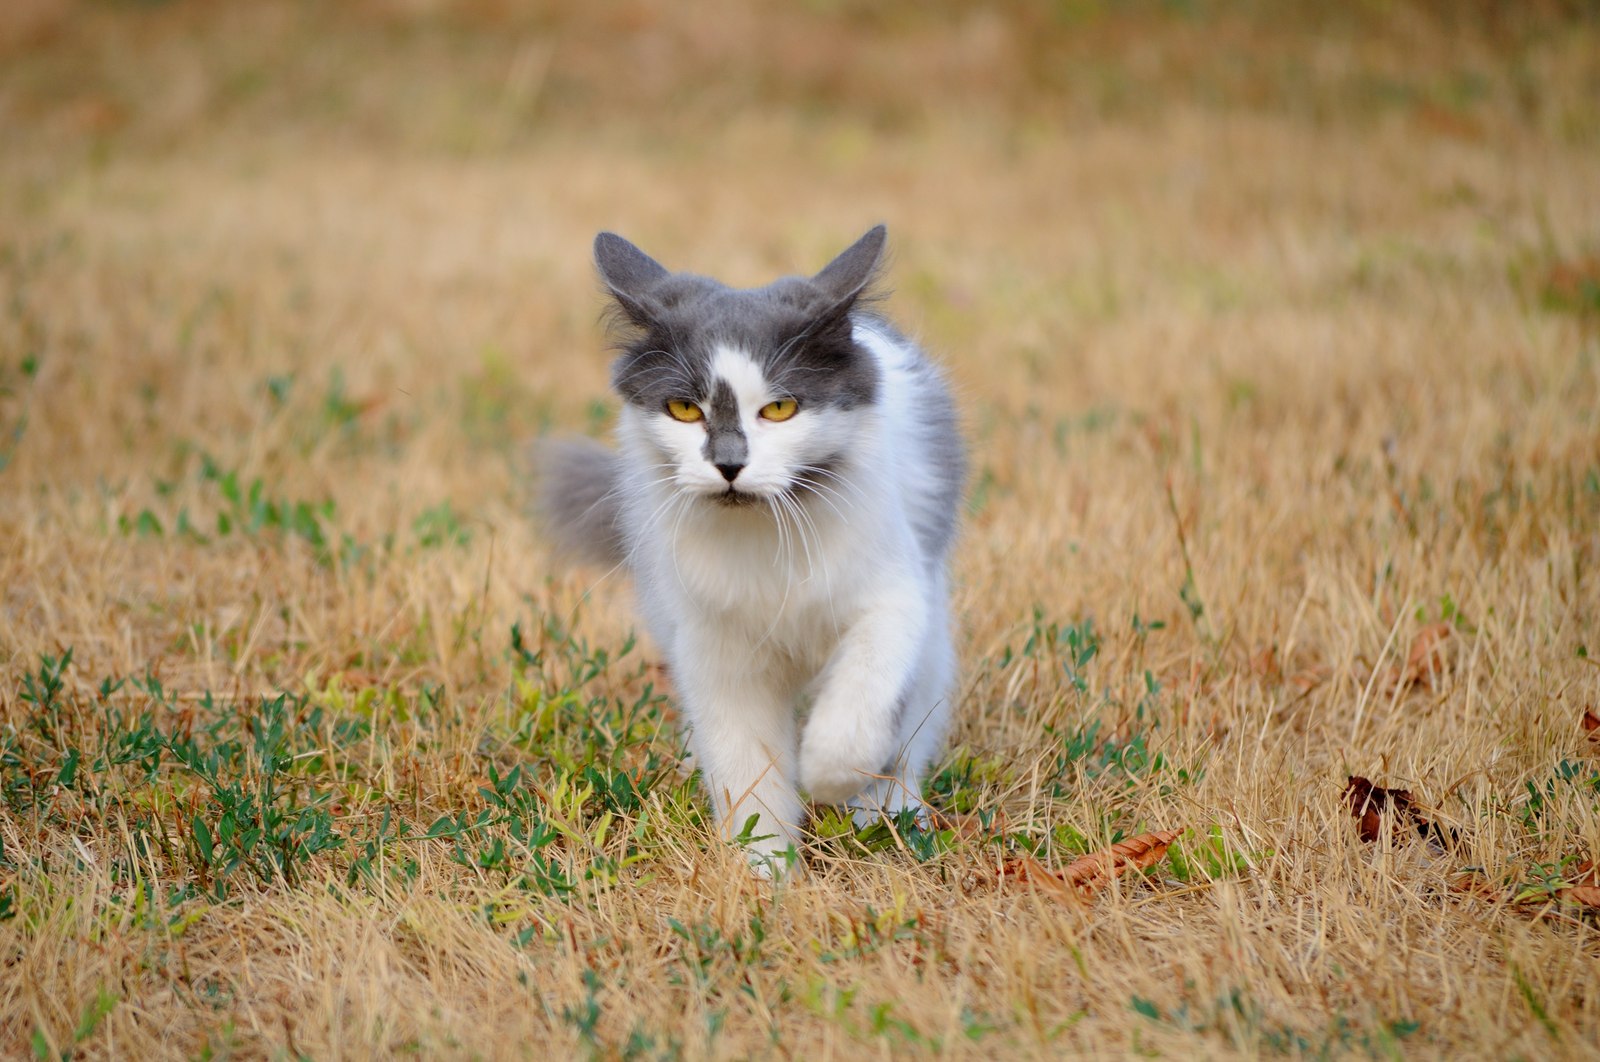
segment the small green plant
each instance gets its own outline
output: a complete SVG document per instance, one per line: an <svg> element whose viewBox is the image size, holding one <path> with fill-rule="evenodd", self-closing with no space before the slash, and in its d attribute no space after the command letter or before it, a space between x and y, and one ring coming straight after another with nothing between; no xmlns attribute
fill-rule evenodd
<svg viewBox="0 0 1600 1062"><path fill-rule="evenodd" d="M1230 846L1225 840L1220 826L1213 824L1205 835L1197 839L1192 829L1168 848L1168 858L1174 877L1181 881L1212 880L1245 872L1252 864L1270 856L1272 851L1248 854Z"/></svg>
<svg viewBox="0 0 1600 1062"><path fill-rule="evenodd" d="M92 1036L99 1024L120 1002L121 997L102 988L97 989L95 998L87 1005L72 1035L71 1043L57 1052L60 1062L70 1062L74 1055L74 1048ZM50 1043L43 1030L36 1027L31 1040L31 1047L35 1058L47 1062L51 1059Z"/></svg>
<svg viewBox="0 0 1600 1062"><path fill-rule="evenodd" d="M181 508L175 519L174 536L201 546L237 533L249 538L297 538L308 544L321 565L351 567L370 552L347 533L336 533L331 526L337 514L332 498L318 502L271 498L263 479L257 476L245 484L236 469L225 470L208 456L202 455L198 483L217 492L210 524L203 520L197 523L187 507ZM135 515L120 514L116 521L119 534L144 538L164 538L167 527L153 509L145 508ZM158 494L171 494L177 484L157 482Z"/></svg>
<svg viewBox="0 0 1600 1062"><path fill-rule="evenodd" d="M243 868L264 884L283 879L293 886L302 866L318 854L343 848L346 840L336 832L329 806L333 793L325 792L306 797L290 773L307 731L320 732L320 708L311 710L310 726L297 724L308 708L304 699L281 694L271 700L263 698L256 713L222 712L204 744L190 735L171 735L166 746L176 763L203 782L209 790L207 806L189 817L190 840L202 886L215 887L219 899L226 896L228 877Z"/></svg>
<svg viewBox="0 0 1600 1062"><path fill-rule="evenodd" d="M591 969L585 969L583 973L584 997L580 1003L563 1006L560 1013L561 1021L575 1029L581 1043L597 1054L601 1048L597 1032L597 1027L602 1015L602 1009L598 998L602 985L596 973Z"/></svg>
<svg viewBox="0 0 1600 1062"><path fill-rule="evenodd" d="M593 691L632 650L631 642L616 653L594 649L548 622L531 650L519 626L512 629L510 656L523 670L509 694L524 707L524 723L502 737L504 749L528 757L503 766L490 757L476 807L456 807L417 834L395 804L379 803L372 818L343 810L349 787L362 785L364 759L381 737L375 696L330 701L326 692L282 693L245 702L219 700L206 693L197 704L183 704L154 673L133 681L105 679L94 698L74 694L67 679L73 652L44 656L20 686L31 729L0 734L0 794L9 812L39 824L64 826L83 810L125 818L132 848L110 868L115 883L143 879L145 860L160 857L181 886L186 878L215 903L227 901L241 883L299 885L310 863L340 856L347 886L415 879L417 860L402 847L422 841L444 841L454 861L499 878L519 892L561 899L574 894L580 879L608 889L645 856L652 791L670 779L667 813L684 799L677 769L681 746L661 743L663 699L649 685L629 700ZM396 699L388 722L438 733L456 724L434 691L424 688L410 710ZM0 920L16 913L9 881L0 892ZM537 724L537 747L521 740ZM70 805L58 798L62 790L76 795ZM637 818L631 834L617 827Z"/></svg>
<svg viewBox="0 0 1600 1062"><path fill-rule="evenodd" d="M470 531L463 527L450 502L446 500L438 505L423 511L413 522L413 531L421 548L438 548L446 546L465 546L471 541Z"/></svg>

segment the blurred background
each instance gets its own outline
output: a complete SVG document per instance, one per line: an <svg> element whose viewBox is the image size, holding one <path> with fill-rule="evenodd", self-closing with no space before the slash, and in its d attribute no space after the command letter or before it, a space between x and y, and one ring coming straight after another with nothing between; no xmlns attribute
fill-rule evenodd
<svg viewBox="0 0 1600 1062"><path fill-rule="evenodd" d="M87 1057L194 1057L245 1037L244 1054L507 1056L529 1042L596 1051L594 970L622 969L604 995L606 1043L651 1029L709 1055L723 1015L659 951L664 911L695 927L712 910L731 944L759 927L700 827L658 830L650 863L587 916L564 904L548 936L483 919L506 893L460 850L389 907L330 899L319 882L357 874L329 850L295 893L273 885L140 924L109 915L113 880L79 860L140 849L78 794L100 785L43 723L41 688L63 681L87 735L112 703L187 736L196 713L286 690L319 726L366 751L294 761L353 852L392 802L417 824L474 810L494 761L544 777L603 725L577 716L535 739L569 695L531 670L522 636L620 650L635 622L624 576L556 564L527 512L527 442L544 433L606 434L615 415L590 246L597 229L620 231L667 264L747 286L818 269L876 222L890 227L887 313L948 369L972 452L968 503L951 569L963 674L948 760L952 809L1100 842L1184 824L1260 861L1250 883L1150 906L1072 923L906 863L856 861L821 881L786 959L721 982L735 1000L719 1056L829 1052L849 998L886 1056L893 1028L945 1031L893 1047L977 1056L1156 1046L1172 1057L1238 1052L1335 1056L1416 1032L1415 1057L1550 1057L1597 1042L1592 933L1446 901L1446 873L1470 864L1543 905L1568 862L1600 847L1582 720L1600 684L1600 5L1592 0L1156 0L509 2L490 0L0 0L0 747L5 799L56 802L62 826L3 815L4 850L49 867L11 908L0 878L0 953L25 957L0 1011L0 1038L50 1055L125 997ZM1339 793L1352 772L1434 802L1472 844L1432 866L1358 843ZM905 895L950 925L952 965L911 957L869 911L876 946L839 953L838 917L868 897L898 925ZM153 767L121 803L180 838L201 786ZM647 643L592 706L662 677ZM1430 643L1455 654L1448 681L1421 678ZM207 866L166 853L166 885Z"/></svg>
<svg viewBox="0 0 1600 1062"><path fill-rule="evenodd" d="M641 139L716 134L730 123L773 114L810 122L851 119L875 135L913 135L931 122L965 118L1021 138L1094 123L1155 121L1175 106L1290 116L1310 122L1407 121L1424 130L1473 139L1513 123L1569 140L1597 132L1595 5L1587 0L1373 0L1342 4L1316 0L1000 0L990 3L876 3L841 0L570 3L503 0L354 0L341 4L132 0L11 0L0 19L7 149L74 142L101 153L164 150L214 136L292 138L313 143L464 154L535 148L553 134Z"/></svg>
<svg viewBox="0 0 1600 1062"><path fill-rule="evenodd" d="M620 230L666 263L747 285L818 268L874 222L890 223L892 314L951 369L976 453L966 584L989 601L974 626L1011 623L1040 576L1066 606L1124 598L1139 571L1176 586L1163 476L1257 492L1239 504L1316 520L1306 483L1371 468L1356 498L1386 477L1494 488L1504 453L1572 453L1559 475L1583 485L1594 439L1573 415L1584 391L1532 389L1527 410L1504 405L1504 382L1587 359L1600 300L1600 8L1583 0L1323 3L1312 0L998 0L994 3L688 2L9 0L0 11L0 496L15 528L72 527L86 550L106 534L177 567L135 563L157 586L231 555L218 521L249 524L396 558L408 579L431 549L450 608L464 608L494 534L528 559L506 600L532 595L550 570L523 519L523 443L546 431L606 432L613 414L589 246L596 229ZM135 667L181 627L135 608L118 666ZM1099 542L1142 552L1083 559ZM1024 551L1011 575L987 551ZM1559 440L1522 428L1560 423Z"/></svg>

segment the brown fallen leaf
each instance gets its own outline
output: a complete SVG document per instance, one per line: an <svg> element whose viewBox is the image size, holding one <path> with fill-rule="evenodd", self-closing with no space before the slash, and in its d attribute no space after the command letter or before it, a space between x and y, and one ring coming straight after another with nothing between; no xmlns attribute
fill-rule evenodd
<svg viewBox="0 0 1600 1062"><path fill-rule="evenodd" d="M929 825L936 830L953 830L962 841L981 840L991 836L1005 833L1005 821L1003 815L985 824L982 817L976 814L958 815L949 815L934 809L929 809Z"/></svg>
<svg viewBox="0 0 1600 1062"><path fill-rule="evenodd" d="M1077 906L1080 901L1080 896L1058 876L1036 860L1028 856L1024 856L1019 859L1007 861L1005 872L1036 887L1052 899L1070 906Z"/></svg>
<svg viewBox="0 0 1600 1062"><path fill-rule="evenodd" d="M1352 814L1358 821L1358 833L1362 841L1371 843L1377 840L1381 832L1382 813L1386 808L1391 809L1397 831L1403 821L1409 821L1423 838L1431 840L1445 847L1453 847L1459 839L1454 832L1431 822L1420 813L1416 799L1409 790L1393 789L1376 786L1362 776L1349 776L1342 795Z"/></svg>
<svg viewBox="0 0 1600 1062"><path fill-rule="evenodd" d="M1456 639L1453 627L1447 623L1437 623L1423 627L1414 638L1404 667L1392 671L1390 677L1391 685L1398 685L1402 690L1415 685L1430 690L1435 690L1449 669Z"/></svg>
<svg viewBox="0 0 1600 1062"><path fill-rule="evenodd" d="M1585 905L1600 907L1600 870L1591 858L1579 864L1572 870L1572 884L1556 891L1556 896L1560 899Z"/></svg>
<svg viewBox="0 0 1600 1062"><path fill-rule="evenodd" d="M1249 661L1251 671L1256 675L1264 679L1271 680L1279 678L1281 673L1277 655L1277 648L1274 644L1259 650L1252 654Z"/></svg>
<svg viewBox="0 0 1600 1062"><path fill-rule="evenodd" d="M1378 839L1381 829L1381 813L1386 808L1392 808L1396 819L1409 816L1414 802L1414 797L1411 791L1374 786L1366 777L1349 776L1342 797L1350 807L1352 815L1358 819L1358 832L1362 841L1371 843Z"/></svg>
<svg viewBox="0 0 1600 1062"><path fill-rule="evenodd" d="M1418 127L1430 133L1468 142L1478 142L1483 140L1486 134L1483 124L1476 118L1452 108L1432 103L1425 103L1414 111L1413 119Z"/></svg>
<svg viewBox="0 0 1600 1062"><path fill-rule="evenodd" d="M676 722L677 712L673 705L674 691L670 669L666 662L646 661L645 668L647 679L654 685L656 693L661 694L665 699L661 701L661 713L668 722Z"/></svg>
<svg viewBox="0 0 1600 1062"><path fill-rule="evenodd" d="M1554 262L1548 269L1540 300L1552 308L1583 314L1592 313L1597 309L1595 291L1600 289L1600 257L1589 257L1581 259Z"/></svg>
<svg viewBox="0 0 1600 1062"><path fill-rule="evenodd" d="M1296 673L1290 680L1293 685L1303 693L1307 693L1332 677L1332 668L1324 664L1315 664Z"/></svg>
<svg viewBox="0 0 1600 1062"><path fill-rule="evenodd" d="M1588 740L1595 742L1600 742L1600 716L1591 708L1587 708L1580 721L1580 725L1586 733Z"/></svg>
<svg viewBox="0 0 1600 1062"><path fill-rule="evenodd" d="M1172 842L1178 838L1180 832L1163 830L1144 834L1116 844L1109 848L1081 857L1062 870L1062 877L1071 884L1092 889L1128 868L1145 869L1161 859Z"/></svg>
<svg viewBox="0 0 1600 1062"><path fill-rule="evenodd" d="M1490 902L1505 902L1510 899L1510 893L1506 890L1497 888L1485 881L1475 873L1468 872L1459 875L1450 881L1450 887L1453 891L1472 895Z"/></svg>
<svg viewBox="0 0 1600 1062"><path fill-rule="evenodd" d="M1059 902L1075 903L1079 897L1078 889L1087 894L1127 869L1144 869L1159 861L1181 831L1163 831L1146 833L1077 859L1057 874L1030 857L1025 856L1006 862L1005 873L1030 882Z"/></svg>

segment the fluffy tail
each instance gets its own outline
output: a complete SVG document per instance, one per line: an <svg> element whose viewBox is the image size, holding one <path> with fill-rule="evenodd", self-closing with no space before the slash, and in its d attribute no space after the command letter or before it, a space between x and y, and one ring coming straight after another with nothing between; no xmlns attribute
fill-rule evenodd
<svg viewBox="0 0 1600 1062"><path fill-rule="evenodd" d="M534 453L539 475L539 512L551 537L562 551L583 560L608 565L624 563L626 552L620 522L620 459L614 451L589 439L571 438L543 441Z"/></svg>

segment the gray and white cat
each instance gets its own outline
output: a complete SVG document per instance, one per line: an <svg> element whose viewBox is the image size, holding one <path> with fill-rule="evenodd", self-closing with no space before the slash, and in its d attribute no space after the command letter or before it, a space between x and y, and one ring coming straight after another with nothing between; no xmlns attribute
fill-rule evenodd
<svg viewBox="0 0 1600 1062"><path fill-rule="evenodd" d="M600 233L593 246L598 270L615 303L619 342L611 382L623 401L616 434L621 453L587 442L560 442L545 450L544 507L553 534L567 548L631 570L646 624L667 657L698 765L724 836L733 839L757 814L748 851L759 874L798 841L804 817L803 793L824 804L848 803L858 820L920 806L920 782L947 731L954 666L945 563L955 534L966 461L952 402L938 370L910 341L865 307L887 238L880 224L812 278L786 277L760 289L738 290L701 276L673 273L617 234Z"/></svg>

